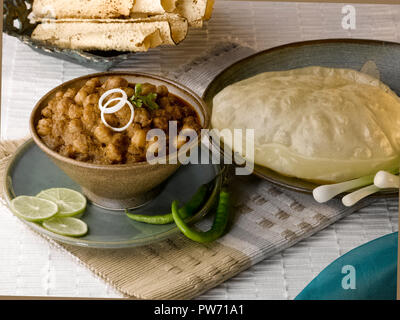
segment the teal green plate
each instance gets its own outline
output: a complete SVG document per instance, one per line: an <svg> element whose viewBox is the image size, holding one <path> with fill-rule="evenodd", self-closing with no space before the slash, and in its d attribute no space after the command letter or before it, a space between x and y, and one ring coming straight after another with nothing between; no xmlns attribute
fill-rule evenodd
<svg viewBox="0 0 400 320"><path fill-rule="evenodd" d="M369 61L374 62L379 69L381 80L392 88L400 96L400 83L399 79L400 69L400 60L395 58L400 56L400 44L382 41L347 39L330 39L328 40L317 40L294 43L281 46L262 51L241 60L230 66L217 75L204 92L203 97L208 107L212 110L212 101L215 95L224 88L229 85L263 72L287 70L309 66L320 66L342 68L348 68L359 70ZM284 176L265 167L255 165L254 174L266 180L282 187L296 191L311 194L317 184L291 177ZM389 190L376 193L370 197L394 197L398 196L398 190Z"/></svg>
<svg viewBox="0 0 400 320"><path fill-rule="evenodd" d="M336 260L327 267L313 280L302 291L295 299L298 300L396 300L398 232L378 238L350 251ZM343 278L350 275L347 265L354 267L354 288L343 289L342 284ZM345 278L344 283L349 285L348 278Z"/></svg>
<svg viewBox="0 0 400 320"><path fill-rule="evenodd" d="M174 224L162 225L152 225L134 221L130 219L122 212L110 211L88 203L87 208L81 219L88 224L89 231L86 236L77 238L62 236L46 230L38 224L21 220L39 233L63 243L80 246L100 248L119 248L146 245L176 235L179 231ZM36 195L42 190L53 187L63 187L70 188L80 191L80 187L67 176L30 140L20 147L13 157L6 171L5 180L5 195L8 202L18 195ZM209 164L190 164L181 167L165 184L161 193L149 203L131 212L150 214L169 213L171 202L176 199L183 203L187 202L196 191L199 186L213 179L220 170L220 166ZM220 175L216 180L211 196L200 210L193 217L193 221L200 219L208 212L214 203L222 182L222 178Z"/></svg>

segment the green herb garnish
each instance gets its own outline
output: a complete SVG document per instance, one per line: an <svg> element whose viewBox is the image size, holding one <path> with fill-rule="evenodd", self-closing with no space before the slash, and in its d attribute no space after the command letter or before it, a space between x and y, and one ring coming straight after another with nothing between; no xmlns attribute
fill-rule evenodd
<svg viewBox="0 0 400 320"><path fill-rule="evenodd" d="M133 105L137 107L137 108L141 108L143 105L153 110L155 110L159 109L159 105L154 101L158 98L156 93L151 93L145 96L142 95L142 84L139 83L135 85L135 92L133 96L130 99Z"/></svg>

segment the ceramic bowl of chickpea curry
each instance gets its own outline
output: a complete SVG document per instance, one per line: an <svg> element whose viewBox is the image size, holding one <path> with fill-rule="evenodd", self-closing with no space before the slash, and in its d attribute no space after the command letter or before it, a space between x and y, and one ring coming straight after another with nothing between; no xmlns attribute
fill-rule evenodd
<svg viewBox="0 0 400 320"><path fill-rule="evenodd" d="M30 120L30 127L33 139L40 149L44 152L71 178L81 186L84 193L94 203L102 207L115 210L138 207L149 201L160 191L162 183L178 169L181 163L177 160L180 154L198 146L199 138L193 140L180 136L183 132L200 135L200 129L209 127L209 114L203 100L189 89L173 81L161 77L140 73L118 72L105 72L85 76L71 80L53 89L42 98L33 109ZM172 125L177 135L170 139L171 131ZM165 161L154 161L154 157L160 156ZM164 141L157 133L164 134Z"/></svg>

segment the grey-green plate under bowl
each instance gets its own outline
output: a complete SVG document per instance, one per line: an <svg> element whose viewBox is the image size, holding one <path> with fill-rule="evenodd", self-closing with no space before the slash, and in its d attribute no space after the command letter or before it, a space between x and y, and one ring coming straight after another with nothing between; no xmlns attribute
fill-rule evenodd
<svg viewBox="0 0 400 320"><path fill-rule="evenodd" d="M212 102L215 95L224 88L229 85L263 72L287 70L309 66L318 66L355 69L360 70L367 62L371 61L375 63L380 73L380 79L400 96L400 44L390 42L369 40L347 39L329 39L300 42L284 45L256 53L233 64L217 75L204 92L203 97L208 107L212 110ZM296 178L284 176L265 167L255 165L254 174L281 187L300 192L311 194L313 189L318 186L317 184ZM398 197L398 190L393 189L376 193L369 197Z"/></svg>
<svg viewBox="0 0 400 320"><path fill-rule="evenodd" d="M62 236L49 231L36 223L21 220L39 233L63 243L80 246L99 248L121 248L145 245L165 239L178 234L179 231L174 224L162 225L152 225L134 221L130 219L121 211L117 212L103 209L89 202L86 210L81 219L86 222L89 228L88 234L83 237L78 238ZM14 155L6 171L4 183L6 200L10 202L14 197L21 195L36 195L42 190L53 187L65 187L80 191L80 187L66 175L30 140L20 147ZM199 186L213 179L220 170L220 166L209 164L189 164L181 166L175 174L167 180L161 193L147 204L131 212L150 214L160 214L170 212L171 202L176 199L183 203L187 202L196 191ZM222 183L222 176L219 175L209 198L200 210L193 216L192 221L196 221L206 215L214 204Z"/></svg>

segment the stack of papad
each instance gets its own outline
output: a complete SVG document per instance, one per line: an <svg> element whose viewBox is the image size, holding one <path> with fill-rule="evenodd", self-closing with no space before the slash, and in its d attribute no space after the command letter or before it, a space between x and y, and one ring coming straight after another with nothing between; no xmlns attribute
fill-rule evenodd
<svg viewBox="0 0 400 320"><path fill-rule="evenodd" d="M175 45L185 39L189 26L201 27L204 21L210 19L215 0L79 0L35 0L32 7L33 17L36 21L40 22L32 34L31 38L64 48L86 50L146 51L160 45Z"/></svg>

